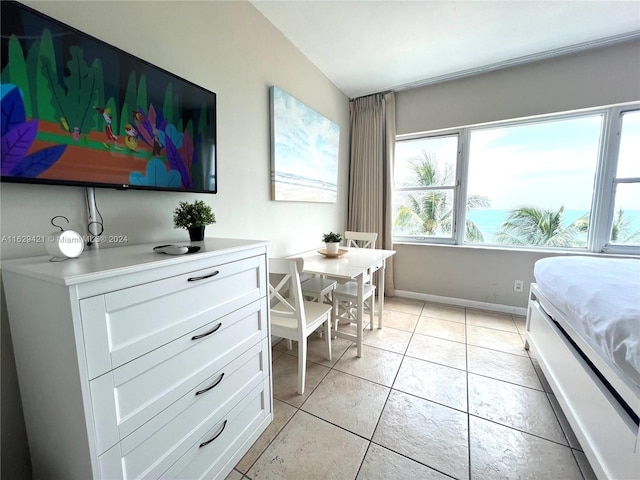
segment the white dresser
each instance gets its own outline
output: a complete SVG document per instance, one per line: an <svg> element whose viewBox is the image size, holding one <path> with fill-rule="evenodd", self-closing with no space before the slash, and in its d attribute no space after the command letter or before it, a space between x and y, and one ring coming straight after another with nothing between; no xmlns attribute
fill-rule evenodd
<svg viewBox="0 0 640 480"><path fill-rule="evenodd" d="M47 256L2 262L2 271L31 456L35 478L85 479L176 478L224 478L272 420L271 370L267 296L267 242L230 239L204 239L199 253L175 256L153 253L153 245L127 246L83 253L80 258L54 263Z"/></svg>

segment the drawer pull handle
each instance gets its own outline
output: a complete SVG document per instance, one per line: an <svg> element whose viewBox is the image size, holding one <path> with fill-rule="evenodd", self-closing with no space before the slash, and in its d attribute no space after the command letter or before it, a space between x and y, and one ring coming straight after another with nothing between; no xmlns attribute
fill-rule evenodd
<svg viewBox="0 0 640 480"><path fill-rule="evenodd" d="M188 278L188 282L191 282L198 281L213 277L220 273L219 270L217 270L210 274L197 277L192 277Z"/></svg>
<svg viewBox="0 0 640 480"><path fill-rule="evenodd" d="M210 439L209 440L204 442L199 445L199 448L201 448L211 443L212 442L221 435L225 428L227 423L227 420L225 420L219 432Z"/></svg>
<svg viewBox="0 0 640 480"><path fill-rule="evenodd" d="M220 322L210 331L202 334L196 335L191 338L193 340L197 340L205 337L214 333L218 330L219 330L222 325L222 323Z"/></svg>
<svg viewBox="0 0 640 480"><path fill-rule="evenodd" d="M196 396L200 395L209 391L217 386L222 380L224 376L224 373L222 373L216 381L210 386L206 388L196 392L195 395Z"/></svg>

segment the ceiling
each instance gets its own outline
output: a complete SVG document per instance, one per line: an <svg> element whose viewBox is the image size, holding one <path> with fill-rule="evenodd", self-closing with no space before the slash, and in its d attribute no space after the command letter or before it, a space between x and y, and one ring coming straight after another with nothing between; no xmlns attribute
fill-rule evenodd
<svg viewBox="0 0 640 480"><path fill-rule="evenodd" d="M350 98L388 90L398 90L442 81L571 52L640 37L640 0L548 0L538 1L516 0L505 1L487 0L466 1L450 0L395 1L391 0L365 0L343 1L296 0L292 1L252 0L252 4L330 79L341 90Z"/></svg>

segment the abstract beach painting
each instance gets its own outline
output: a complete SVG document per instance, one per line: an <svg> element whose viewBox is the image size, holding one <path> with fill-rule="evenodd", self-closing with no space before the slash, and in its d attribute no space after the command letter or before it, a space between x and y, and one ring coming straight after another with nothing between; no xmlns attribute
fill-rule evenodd
<svg viewBox="0 0 640 480"><path fill-rule="evenodd" d="M271 117L271 166L272 200L335 203L337 199L337 189L339 146L339 126L275 86L270 88Z"/></svg>

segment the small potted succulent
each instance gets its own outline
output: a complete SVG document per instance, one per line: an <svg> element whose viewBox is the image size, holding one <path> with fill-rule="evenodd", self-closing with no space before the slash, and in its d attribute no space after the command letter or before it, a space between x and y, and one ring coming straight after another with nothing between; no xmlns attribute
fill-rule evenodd
<svg viewBox="0 0 640 480"><path fill-rule="evenodd" d="M191 241L200 241L204 239L205 226L217 222L211 207L199 199L191 203L184 201L179 201L179 206L175 209L173 218L174 224L174 228L184 228L188 230Z"/></svg>
<svg viewBox="0 0 640 480"><path fill-rule="evenodd" d="M342 235L339 233L330 232L323 234L322 240L326 246L326 252L329 254L337 254L339 251L339 245L342 240Z"/></svg>

